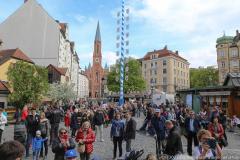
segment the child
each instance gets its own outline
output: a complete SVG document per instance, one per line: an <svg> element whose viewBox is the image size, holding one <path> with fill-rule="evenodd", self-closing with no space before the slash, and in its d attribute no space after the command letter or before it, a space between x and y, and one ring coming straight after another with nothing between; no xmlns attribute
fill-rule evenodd
<svg viewBox="0 0 240 160"><path fill-rule="evenodd" d="M36 132L36 136L37 137L33 138L32 144L33 156L33 160L39 160L40 153L43 145L43 142L47 140L47 138L43 139L41 136L41 131L39 130L37 131Z"/></svg>
<svg viewBox="0 0 240 160"><path fill-rule="evenodd" d="M68 160L77 160L77 155L78 157L76 150L72 149L65 152L65 159Z"/></svg>

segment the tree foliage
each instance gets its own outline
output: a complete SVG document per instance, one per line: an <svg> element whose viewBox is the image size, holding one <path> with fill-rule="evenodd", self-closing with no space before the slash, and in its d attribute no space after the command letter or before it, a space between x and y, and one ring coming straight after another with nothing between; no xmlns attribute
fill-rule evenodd
<svg viewBox="0 0 240 160"><path fill-rule="evenodd" d="M128 78L127 80L125 79L124 84L124 92L127 93L133 92L136 91L144 91L146 87L146 84L142 76L141 70L141 66L139 62L135 59L131 58L129 58L127 64L126 66L125 64L125 77L127 76ZM115 65L111 71L108 75L107 80L107 85L109 90L113 92L119 92L120 88L120 84L119 80L120 74L120 66L119 64L115 64ZM128 68L128 70L126 73L126 68Z"/></svg>
<svg viewBox="0 0 240 160"><path fill-rule="evenodd" d="M49 92L48 93L48 97L55 101L59 101L68 102L66 101L71 100L77 98L77 96L73 89L74 87L73 85L65 83L64 84L54 83L52 84L50 84Z"/></svg>
<svg viewBox="0 0 240 160"><path fill-rule="evenodd" d="M36 104L40 102L44 95L48 90L48 73L47 69L39 66L27 63L22 61L19 61L14 64L10 65L7 74L10 87L13 91L9 96L9 101L16 104L16 107L18 107L22 108L25 104L30 103L34 103Z"/></svg>
<svg viewBox="0 0 240 160"><path fill-rule="evenodd" d="M191 88L202 88L212 86L217 86L218 84L218 70L211 66L206 68L201 67L197 68L191 68L190 71L190 84Z"/></svg>

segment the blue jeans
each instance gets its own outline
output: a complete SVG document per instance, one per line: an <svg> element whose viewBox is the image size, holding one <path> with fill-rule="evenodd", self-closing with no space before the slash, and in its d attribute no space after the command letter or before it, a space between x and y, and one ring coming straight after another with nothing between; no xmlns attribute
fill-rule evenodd
<svg viewBox="0 0 240 160"><path fill-rule="evenodd" d="M33 135L31 133L27 133L27 137L26 146L25 145L26 149L26 157L29 157L29 150L30 146L32 143Z"/></svg>
<svg viewBox="0 0 240 160"><path fill-rule="evenodd" d="M40 156L41 149L36 149L33 153L33 160L39 160L39 156Z"/></svg>

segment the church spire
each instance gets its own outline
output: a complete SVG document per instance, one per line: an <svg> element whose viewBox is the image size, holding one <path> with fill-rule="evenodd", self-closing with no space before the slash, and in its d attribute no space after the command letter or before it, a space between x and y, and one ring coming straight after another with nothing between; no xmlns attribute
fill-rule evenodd
<svg viewBox="0 0 240 160"><path fill-rule="evenodd" d="M95 41L97 41L101 42L101 38L100 29L99 21L98 21L96 33L95 37Z"/></svg>

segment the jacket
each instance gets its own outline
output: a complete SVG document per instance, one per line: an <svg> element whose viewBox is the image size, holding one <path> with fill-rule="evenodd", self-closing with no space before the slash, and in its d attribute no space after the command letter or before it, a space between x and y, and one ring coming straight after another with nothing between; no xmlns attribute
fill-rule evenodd
<svg viewBox="0 0 240 160"><path fill-rule="evenodd" d="M169 134L167 138L167 140L166 147L164 152L165 154L173 156L183 152L181 137L176 128L177 127L173 127L169 132Z"/></svg>
<svg viewBox="0 0 240 160"><path fill-rule="evenodd" d="M25 144L26 138L26 128L24 123L22 122L15 124L14 127L14 140L18 141L23 144Z"/></svg>
<svg viewBox="0 0 240 160"><path fill-rule="evenodd" d="M84 137L84 134L81 128L80 128L77 133L76 137L75 141L76 139L76 142L79 142L81 140L86 140L84 141L85 145L85 152L89 154L93 152L93 142L95 142L95 135L91 128L88 129L86 137Z"/></svg>
<svg viewBox="0 0 240 160"><path fill-rule="evenodd" d="M158 137L161 140L165 139L165 131L166 133L165 122L166 120L164 116L160 116L159 118L156 116L154 116L151 121L151 124L154 129L155 132Z"/></svg>
<svg viewBox="0 0 240 160"><path fill-rule="evenodd" d="M40 121L39 128L41 132L41 136L44 138L48 136L48 129L49 131L48 123L48 119L43 119L41 123Z"/></svg>
<svg viewBox="0 0 240 160"><path fill-rule="evenodd" d="M48 115L48 118L50 122L50 124L54 124L59 123L61 122L62 112L60 109L56 108L54 108L54 109L50 111L47 115Z"/></svg>
<svg viewBox="0 0 240 160"><path fill-rule="evenodd" d="M126 124L124 131L124 139L126 140L131 139L135 139L136 133L136 121L135 120L131 118L128 122L126 122L125 126Z"/></svg>
<svg viewBox="0 0 240 160"><path fill-rule="evenodd" d="M120 120L113 120L112 123L110 135L111 139L113 137L123 137L124 127L124 123Z"/></svg>
<svg viewBox="0 0 240 160"><path fill-rule="evenodd" d="M78 122L77 113L74 112L71 117L71 121L70 126L71 128L76 129L78 128Z"/></svg>
<svg viewBox="0 0 240 160"><path fill-rule="evenodd" d="M33 137L32 144L32 148L33 152L34 152L41 149L43 145L43 142L47 140L48 139L44 139L41 137L35 137L34 139Z"/></svg>
<svg viewBox="0 0 240 160"><path fill-rule="evenodd" d="M55 157L54 160L64 160L65 149L61 142L59 138L57 138L53 140L52 147L52 152L55 153ZM69 138L70 147L69 145L66 149L68 150L73 149L75 148L75 144L72 138Z"/></svg>
<svg viewBox="0 0 240 160"><path fill-rule="evenodd" d="M2 113L0 116L0 129L3 130L5 129L5 124L7 124L7 117Z"/></svg>
<svg viewBox="0 0 240 160"><path fill-rule="evenodd" d="M212 136L213 137L218 138L214 135L217 134L219 134L219 135L218 139L222 139L224 134L224 130L222 124L218 123L217 129L217 133L215 132L214 128L214 124L212 123L210 123L208 127L208 129L210 132Z"/></svg>
<svg viewBox="0 0 240 160"><path fill-rule="evenodd" d="M26 123L27 133L29 133L33 135L35 138L36 131L40 129L39 128L40 119L39 115L35 115L33 118L33 115L28 115L26 119Z"/></svg>
<svg viewBox="0 0 240 160"><path fill-rule="evenodd" d="M96 112L93 118L93 122L95 126L96 124L98 126L103 124L104 122L104 117L103 113Z"/></svg>
<svg viewBox="0 0 240 160"><path fill-rule="evenodd" d="M67 113L64 118L64 122L66 127L69 127L71 122L71 118L69 114L70 113Z"/></svg>
<svg viewBox="0 0 240 160"><path fill-rule="evenodd" d="M198 132L200 128L200 124L198 120L196 119L195 118L193 123L194 129L194 133L197 133ZM190 128L190 118L186 118L185 123L185 128L188 134L190 131L191 133Z"/></svg>

